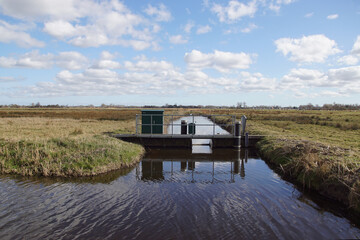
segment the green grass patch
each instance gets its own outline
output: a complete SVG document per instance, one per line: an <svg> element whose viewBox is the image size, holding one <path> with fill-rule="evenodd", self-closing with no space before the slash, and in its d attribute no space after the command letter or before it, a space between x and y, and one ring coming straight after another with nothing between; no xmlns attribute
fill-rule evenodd
<svg viewBox="0 0 360 240"><path fill-rule="evenodd" d="M33 141L12 141L0 140L0 171L3 173L12 173L31 176L33 175L54 176L90 176L132 165L138 162L144 151L141 146L125 142L103 135L95 135L90 137L73 139L65 138L55 138L47 140Z"/></svg>

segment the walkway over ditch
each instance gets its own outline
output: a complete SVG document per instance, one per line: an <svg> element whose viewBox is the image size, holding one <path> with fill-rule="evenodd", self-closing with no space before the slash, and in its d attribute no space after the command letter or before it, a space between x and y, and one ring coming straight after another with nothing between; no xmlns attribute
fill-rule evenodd
<svg viewBox="0 0 360 240"><path fill-rule="evenodd" d="M246 122L246 116L241 117L241 121L237 121L236 116L228 115L164 115L162 110L143 110L141 114L136 115L136 134L114 134L113 137L126 141L140 144L146 147L190 148L194 145L209 145L213 148L229 148L254 147L256 142L260 140L263 136L250 136L245 132ZM205 139L210 141L194 143L198 139Z"/></svg>

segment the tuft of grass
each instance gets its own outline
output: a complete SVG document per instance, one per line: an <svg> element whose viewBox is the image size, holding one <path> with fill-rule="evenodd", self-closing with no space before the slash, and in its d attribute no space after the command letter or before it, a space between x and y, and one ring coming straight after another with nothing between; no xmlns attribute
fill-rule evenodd
<svg viewBox="0 0 360 240"><path fill-rule="evenodd" d="M79 135L83 134L83 130L79 128L77 128L72 132L69 134L74 135Z"/></svg>

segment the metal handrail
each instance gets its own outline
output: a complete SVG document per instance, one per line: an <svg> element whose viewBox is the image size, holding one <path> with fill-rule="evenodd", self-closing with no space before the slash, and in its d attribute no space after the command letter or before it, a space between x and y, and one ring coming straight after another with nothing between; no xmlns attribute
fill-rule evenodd
<svg viewBox="0 0 360 240"><path fill-rule="evenodd" d="M219 124L215 123L215 118L218 117L223 116L230 117L232 120L232 130L234 137L235 135L235 130L236 116L234 115L217 114L211 115L188 115L170 114L166 115L162 114L146 114L145 116L150 116L150 124L140 123L138 117L140 116L144 116L143 114L136 114L136 126L135 124L136 131L136 135L140 134L139 133L138 130L138 126L150 126L150 133L152 136L153 132L153 126L171 126L171 134L167 134L170 135L180 135L178 134L174 134L174 126L183 126L183 124L179 123L174 123L174 117L178 118L183 117L192 117L192 123L195 124L200 127L205 126L213 126L213 135L216 135L215 132L216 125L221 127L223 126L227 126L230 124ZM171 117L171 123L167 123L159 124L153 123L153 116L170 117ZM195 117L206 117L210 119L213 123L196 123L195 121Z"/></svg>

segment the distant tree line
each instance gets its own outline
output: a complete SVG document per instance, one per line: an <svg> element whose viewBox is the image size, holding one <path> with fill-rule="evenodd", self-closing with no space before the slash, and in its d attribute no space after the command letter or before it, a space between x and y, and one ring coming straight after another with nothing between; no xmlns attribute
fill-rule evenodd
<svg viewBox="0 0 360 240"><path fill-rule="evenodd" d="M73 106L54 104L46 105L42 105L38 102L39 103L33 103L29 105L19 105L15 104L5 105L0 105L0 108L75 108L136 108L183 108L187 109L191 108L206 109L283 109L313 110L360 110L360 104L339 104L335 103L331 104L325 104L322 106L318 105L314 105L310 103L306 105L282 107L277 105L269 106L262 105L256 106L247 106L245 102L240 102L235 105L231 106L201 105L189 105L167 104L160 106L150 105L136 106L109 104L101 104L100 106L88 105L83 105Z"/></svg>
<svg viewBox="0 0 360 240"><path fill-rule="evenodd" d="M299 106L299 110L360 110L360 105L358 104L339 104L335 103L331 104L324 104L323 106L315 105L314 105L310 103L306 105L301 105Z"/></svg>

